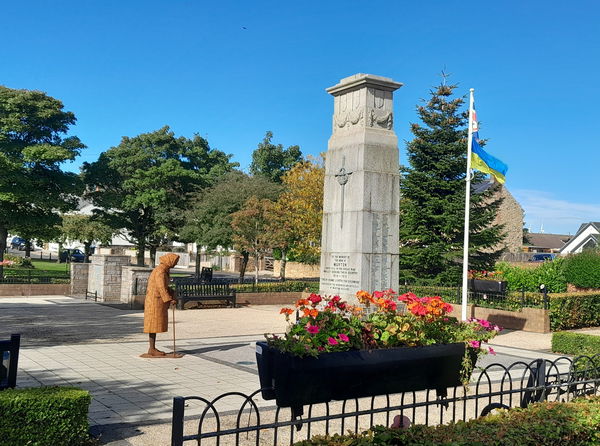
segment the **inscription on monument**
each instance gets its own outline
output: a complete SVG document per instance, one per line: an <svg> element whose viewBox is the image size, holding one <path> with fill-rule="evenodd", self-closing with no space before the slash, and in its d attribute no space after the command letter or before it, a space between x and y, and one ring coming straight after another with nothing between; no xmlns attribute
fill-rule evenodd
<svg viewBox="0 0 600 446"><path fill-rule="evenodd" d="M344 254L331 254L328 264L324 266L321 280L321 284L337 291L354 292L360 284L358 271L352 264L350 255Z"/></svg>

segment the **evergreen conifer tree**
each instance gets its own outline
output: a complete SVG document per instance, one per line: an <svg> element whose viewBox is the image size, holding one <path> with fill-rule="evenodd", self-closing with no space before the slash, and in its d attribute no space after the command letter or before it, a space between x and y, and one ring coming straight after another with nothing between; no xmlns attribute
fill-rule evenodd
<svg viewBox="0 0 600 446"><path fill-rule="evenodd" d="M411 123L411 130L415 137L407 145L409 167L402 167L400 215L400 280L433 279L440 283L459 283L461 277L464 227L465 184L468 111L463 110L464 98L452 97L456 85L441 85L432 91L430 101L416 108L422 124ZM500 243L504 235L502 226L493 223L502 199L493 193L500 186L496 184L487 188L480 186L486 182L484 174L475 170L472 181L469 256L469 269L492 269L502 250ZM484 190L475 194L473 189Z"/></svg>

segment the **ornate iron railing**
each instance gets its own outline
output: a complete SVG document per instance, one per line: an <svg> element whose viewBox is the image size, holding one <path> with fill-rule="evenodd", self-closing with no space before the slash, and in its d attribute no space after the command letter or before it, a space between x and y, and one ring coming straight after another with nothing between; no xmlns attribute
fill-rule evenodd
<svg viewBox="0 0 600 446"><path fill-rule="evenodd" d="M578 396L600 394L600 354L592 357L583 356L574 359L562 357L552 361L540 359L527 363L520 361L507 366L500 364L492 364L475 372L468 390L458 387L449 389L446 397L438 398L434 390L388 395L318 404L307 406L305 419L292 418L289 409L274 407L272 403L260 400L260 389L248 395L241 392L229 392L212 399L194 396L173 398L172 446L180 446L193 441L198 444L231 445L290 445L297 441L310 438L314 435L354 432L358 433L376 425L384 425L413 423L430 425L477 418L499 408L525 407L534 402L547 401L568 401Z"/></svg>

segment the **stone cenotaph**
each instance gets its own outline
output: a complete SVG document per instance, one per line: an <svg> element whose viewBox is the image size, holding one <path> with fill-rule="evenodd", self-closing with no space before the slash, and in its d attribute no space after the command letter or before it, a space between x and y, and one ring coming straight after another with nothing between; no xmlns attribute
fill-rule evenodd
<svg viewBox="0 0 600 446"><path fill-rule="evenodd" d="M339 295L350 302L356 302L355 293L362 289L370 292L392 288L398 291L399 221L399 154L397 137L393 129L393 92L403 85L391 79L368 74L357 74L341 80L339 84L326 89L334 98L333 128L326 155L320 277L320 292L325 295Z"/></svg>

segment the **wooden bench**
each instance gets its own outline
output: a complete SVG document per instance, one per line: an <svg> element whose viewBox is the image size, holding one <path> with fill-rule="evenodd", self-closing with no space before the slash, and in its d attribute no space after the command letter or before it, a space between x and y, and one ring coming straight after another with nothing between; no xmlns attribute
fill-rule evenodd
<svg viewBox="0 0 600 446"><path fill-rule="evenodd" d="M10 340L0 341L0 390L10 388L14 388L16 385L18 360L20 345L20 334L12 334Z"/></svg>
<svg viewBox="0 0 600 446"><path fill-rule="evenodd" d="M177 301L177 308L183 310L186 302L195 301L227 301L232 307L236 307L236 294L235 290L231 289L227 283L220 283L214 282L208 283L184 281L175 281L175 298Z"/></svg>

